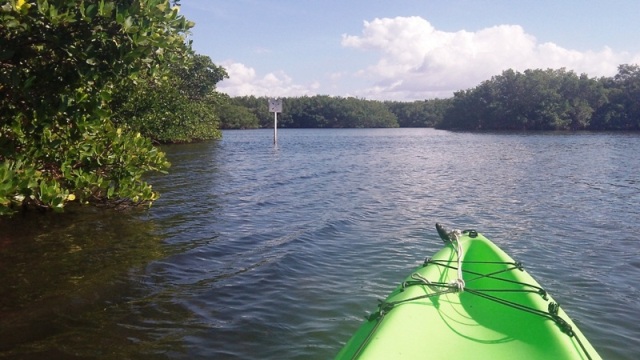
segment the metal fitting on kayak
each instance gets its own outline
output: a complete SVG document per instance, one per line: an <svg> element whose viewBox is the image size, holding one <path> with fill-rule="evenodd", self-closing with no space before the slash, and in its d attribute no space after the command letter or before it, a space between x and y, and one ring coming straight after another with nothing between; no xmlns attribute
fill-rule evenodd
<svg viewBox="0 0 640 360"><path fill-rule="evenodd" d="M465 230L464 229L463 234L467 234L470 238L476 238L478 236L478 232L476 230L470 229L469 230Z"/></svg>

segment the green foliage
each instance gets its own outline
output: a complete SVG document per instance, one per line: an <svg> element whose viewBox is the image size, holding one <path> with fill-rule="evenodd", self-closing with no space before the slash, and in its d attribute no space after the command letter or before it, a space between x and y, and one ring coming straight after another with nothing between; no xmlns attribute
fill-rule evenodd
<svg viewBox="0 0 640 360"><path fill-rule="evenodd" d="M639 93L635 95L635 100L625 102L625 99L633 98L634 94L625 84L640 83L637 67L621 66L621 72L631 75L622 80L620 74L612 80L599 80L591 78L584 74L578 76L574 72L563 69L555 70L527 70L522 73L508 70L470 90L456 92L441 122L435 126L448 129L537 130L568 130L639 129L640 117L633 115Z"/></svg>
<svg viewBox="0 0 640 360"><path fill-rule="evenodd" d="M242 106L229 103L225 103L220 107L219 114L221 122L221 129L255 129L259 127L259 121L257 116L247 108Z"/></svg>
<svg viewBox="0 0 640 360"><path fill-rule="evenodd" d="M447 110L450 104L450 99L433 99L431 100L409 102L385 102L385 104L389 109L397 118L400 127L433 127L442 121L444 114Z"/></svg>
<svg viewBox="0 0 640 360"><path fill-rule="evenodd" d="M185 65L179 66L174 66L171 68L175 86L188 98L192 100L205 100L216 94L215 92L217 83L229 77L225 69L214 64L208 56L200 55L193 55Z"/></svg>
<svg viewBox="0 0 640 360"><path fill-rule="evenodd" d="M114 111L114 119L116 123L126 125L157 142L164 143L175 143L209 139L216 139L220 137L218 113L220 112L219 108L227 102L228 98L215 91L216 84L228 75L224 69L213 64L208 56L195 55L180 65L176 64L170 67L169 72L160 80L149 77L140 79L135 83L122 88L115 96L111 106Z"/></svg>
<svg viewBox="0 0 640 360"><path fill-rule="evenodd" d="M258 127L264 128L273 127L273 113L269 113L268 98L264 97L246 96L236 97L230 99L229 104L247 109L258 121ZM288 105L288 99L284 99L284 103L283 107L286 109ZM231 126L224 126L227 128L236 128ZM246 114L249 118L252 115ZM222 115L223 119L224 115Z"/></svg>
<svg viewBox="0 0 640 360"><path fill-rule="evenodd" d="M365 128L398 127L397 118L382 102L361 99L324 96L314 96L310 97L304 97L284 98L283 103L283 113L278 116L279 127L292 128ZM240 97L232 99L233 104L245 107L258 118L261 127L273 127L273 114L268 112L268 101L266 97L258 98L251 96L249 97Z"/></svg>
<svg viewBox="0 0 640 360"><path fill-rule="evenodd" d="M112 124L110 103L116 90L141 78L159 78L165 74L169 64L180 62L191 54L182 36L193 24L177 14L179 9L170 7L169 1L156 0L114 1L39 0L34 1L10 0L0 8L0 38L3 44L0 53L0 151L2 186L0 190L0 212L9 213L20 207L60 210L69 201L89 202L108 205L140 204L153 201L157 196L142 179L144 172L163 171L168 165L162 153L153 148L149 140Z"/></svg>
<svg viewBox="0 0 640 360"><path fill-rule="evenodd" d="M606 96L608 101L603 101L603 106L599 107L593 117L593 128L599 130L609 129L610 130L640 130L640 66L624 64L618 67L618 74L612 78L601 79L600 83L606 90Z"/></svg>
<svg viewBox="0 0 640 360"><path fill-rule="evenodd" d="M119 124L124 124L157 142L164 143L176 143L219 138L221 134L219 129L218 109L227 102L227 97L215 92L216 84L228 76L224 69L213 64L208 56L195 55L187 58L181 64L173 64L161 79L150 77L141 77L137 82L121 87L115 95L111 105L114 112L114 121Z"/></svg>

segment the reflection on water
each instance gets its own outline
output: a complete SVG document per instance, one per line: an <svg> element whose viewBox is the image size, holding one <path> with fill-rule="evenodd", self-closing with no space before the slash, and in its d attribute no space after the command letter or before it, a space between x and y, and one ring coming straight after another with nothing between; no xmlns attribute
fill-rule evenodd
<svg viewBox="0 0 640 360"><path fill-rule="evenodd" d="M474 134L418 129L334 130L281 130L277 148L272 145L272 131L225 131L223 141L165 147L172 165L170 174L149 179L163 196L149 211L117 212L83 209L59 215L33 215L0 220L0 356L15 358L226 358L287 359L331 358L361 323L363 318L409 271L442 246L432 224L441 222L454 227L475 228L489 236L526 267L559 301L604 358L633 360L639 357L640 270L638 238L640 231L640 137L636 134Z"/></svg>
<svg viewBox="0 0 640 360"><path fill-rule="evenodd" d="M161 236L157 235L152 221L145 220L130 212L105 211L87 208L71 210L63 214L31 214L0 220L0 277L2 281L0 288L0 354L17 358L57 358L114 357L143 351L150 338L143 333L120 326L142 309L153 295L131 282L130 275L139 271L144 264L167 255L167 248L163 246ZM188 315L176 311L173 316L177 318ZM154 339L151 348L158 345Z"/></svg>

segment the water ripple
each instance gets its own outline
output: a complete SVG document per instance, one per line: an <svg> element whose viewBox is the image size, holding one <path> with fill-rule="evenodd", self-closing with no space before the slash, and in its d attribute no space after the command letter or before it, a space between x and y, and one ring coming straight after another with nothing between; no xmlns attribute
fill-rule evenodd
<svg viewBox="0 0 640 360"><path fill-rule="evenodd" d="M622 134L470 134L421 129L335 130L281 130L278 147L273 147L270 131L225 131L222 141L165 148L173 165L170 175L150 179L163 196L144 218L164 240L163 256L121 279L121 297L109 298L100 318L101 336L121 345L123 357L187 359L191 358L286 359L331 358L357 328L366 314L407 274L442 245L432 225L436 222L480 230L520 261L552 293L605 358L630 360L639 358L640 268L640 207L639 136Z"/></svg>

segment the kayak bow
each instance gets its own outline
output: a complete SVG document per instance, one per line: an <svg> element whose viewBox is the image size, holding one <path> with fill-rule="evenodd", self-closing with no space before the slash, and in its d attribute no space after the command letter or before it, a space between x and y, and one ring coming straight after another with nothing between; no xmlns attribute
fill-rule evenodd
<svg viewBox="0 0 640 360"><path fill-rule="evenodd" d="M436 224L437 231L445 243L444 247L411 274L379 305L377 310L361 326L338 354L336 359L497 359L601 359L597 352L559 305L524 269L521 263L515 261L490 240L473 230L447 232L441 225Z"/></svg>

